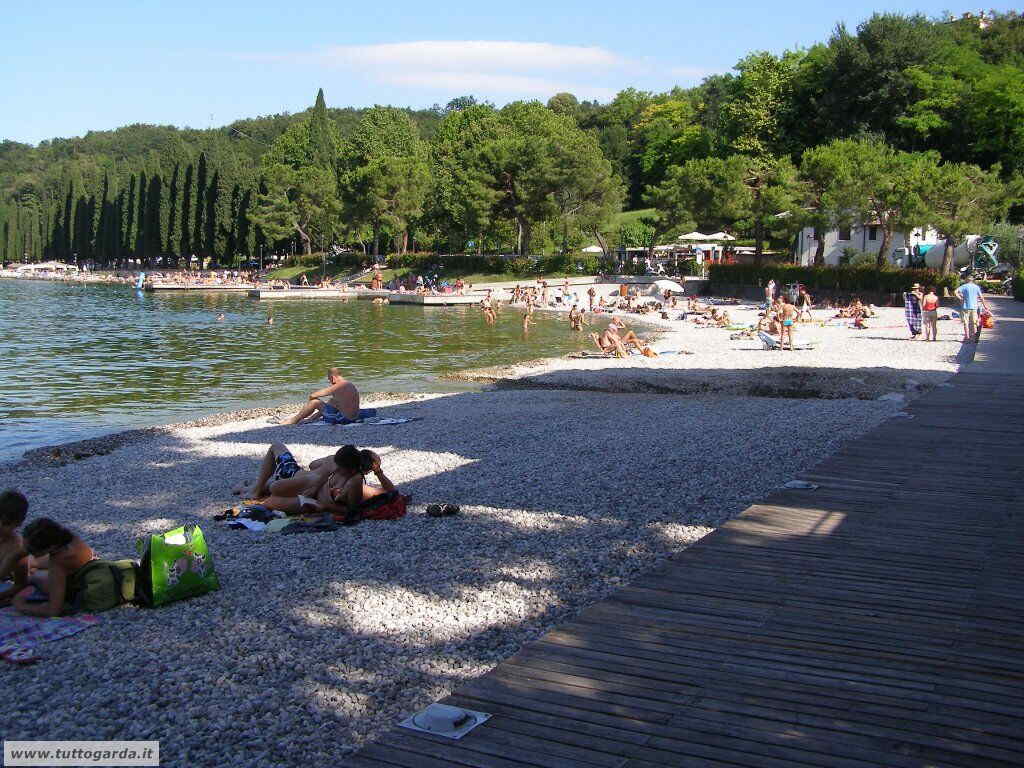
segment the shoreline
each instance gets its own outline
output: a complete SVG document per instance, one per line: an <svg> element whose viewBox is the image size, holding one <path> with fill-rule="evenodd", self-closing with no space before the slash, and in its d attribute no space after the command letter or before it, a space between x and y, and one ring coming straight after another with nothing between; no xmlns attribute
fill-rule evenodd
<svg viewBox="0 0 1024 768"><path fill-rule="evenodd" d="M710 394L791 399L844 399L873 400L888 394L901 393L908 400L943 382L955 373L959 365L905 374L901 368L854 375L856 364L824 369L804 353L765 352L773 366L737 368L734 355L725 366L696 368L704 353L650 359L632 355L628 359L547 357L530 359L510 364L454 371L440 376L440 380L480 383L483 390L509 391L562 390L697 396ZM18 458L0 462L0 469L11 470L34 464L57 466L95 456L178 429L207 426L262 417L289 415L303 405L298 402L272 406L259 406L212 413L193 419L118 430L102 435L29 449ZM599 314L587 313L593 327L615 318L631 322L654 348L681 348L702 342L725 343L729 334L721 329L689 327L679 320L664 320L653 312L643 316L618 311ZM442 391L430 392L367 392L362 399L368 404L455 393ZM564 316L569 311L565 306L551 306L534 310ZM752 313L750 302L726 306L735 313ZM522 306L504 303L501 312L521 311ZM902 310L885 308L880 312L902 317ZM616 284L598 284L601 289L617 288ZM796 384L788 384L778 379L794 379ZM794 365L775 366L780 361Z"/></svg>

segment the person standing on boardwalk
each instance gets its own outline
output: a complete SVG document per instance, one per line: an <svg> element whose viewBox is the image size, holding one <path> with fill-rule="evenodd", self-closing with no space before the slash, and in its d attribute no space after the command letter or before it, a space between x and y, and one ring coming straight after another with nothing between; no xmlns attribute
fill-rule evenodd
<svg viewBox="0 0 1024 768"><path fill-rule="evenodd" d="M922 298L922 311L924 331L924 337L926 341L937 341L937 312L939 304L939 298L935 293L933 287L929 286L928 291Z"/></svg>
<svg viewBox="0 0 1024 768"><path fill-rule="evenodd" d="M979 286L974 281L973 276L968 276L965 283L959 286L955 292L961 303L960 311L964 334L963 342L976 342L980 331L978 314L979 304L987 311L991 312Z"/></svg>
<svg viewBox="0 0 1024 768"><path fill-rule="evenodd" d="M912 340L917 340L921 333L922 323L922 298L921 287L918 283L914 283L910 291L904 293L905 309L905 318L908 325Z"/></svg>

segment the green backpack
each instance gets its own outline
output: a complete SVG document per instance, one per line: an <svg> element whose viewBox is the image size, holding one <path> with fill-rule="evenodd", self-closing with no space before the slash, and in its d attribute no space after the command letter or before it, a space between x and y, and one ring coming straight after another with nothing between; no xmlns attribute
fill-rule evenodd
<svg viewBox="0 0 1024 768"><path fill-rule="evenodd" d="M94 560L79 569L68 578L66 603L70 613L105 611L136 599L136 562L126 559L113 561L105 560Z"/></svg>

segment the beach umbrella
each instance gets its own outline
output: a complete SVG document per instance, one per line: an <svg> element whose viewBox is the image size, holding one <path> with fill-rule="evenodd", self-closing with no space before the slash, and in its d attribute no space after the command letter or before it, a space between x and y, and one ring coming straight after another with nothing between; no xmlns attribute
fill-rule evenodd
<svg viewBox="0 0 1024 768"><path fill-rule="evenodd" d="M603 251L601 247L597 245L592 245L582 249L582 252L589 253L602 253Z"/></svg>
<svg viewBox="0 0 1024 768"><path fill-rule="evenodd" d="M723 231L720 231L706 236L704 239L711 241L717 240L726 241L732 241L736 239L736 238Z"/></svg>
<svg viewBox="0 0 1024 768"><path fill-rule="evenodd" d="M696 241L707 240L708 236L697 231L693 231L679 236L677 239L681 240Z"/></svg>
<svg viewBox="0 0 1024 768"><path fill-rule="evenodd" d="M661 279L652 283L648 291L649 295L655 295L659 296L663 295L664 291L668 290L673 293L685 293L685 288L675 281Z"/></svg>

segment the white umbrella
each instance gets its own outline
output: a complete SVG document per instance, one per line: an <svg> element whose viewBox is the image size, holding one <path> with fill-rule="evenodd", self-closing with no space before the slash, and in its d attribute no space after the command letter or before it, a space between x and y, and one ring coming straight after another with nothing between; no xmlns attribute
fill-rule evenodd
<svg viewBox="0 0 1024 768"><path fill-rule="evenodd" d="M680 294L685 293L685 289L677 282L669 280L657 280L649 287L648 294L662 296L665 290Z"/></svg>
<svg viewBox="0 0 1024 768"><path fill-rule="evenodd" d="M678 239L681 240L692 240L696 241L703 240L707 240L708 236L697 231L693 231L679 236Z"/></svg>
<svg viewBox="0 0 1024 768"><path fill-rule="evenodd" d="M582 252L589 253L602 253L603 251L601 247L597 245L592 245L582 249Z"/></svg>
<svg viewBox="0 0 1024 768"><path fill-rule="evenodd" d="M715 240L732 241L736 239L736 238L723 231L720 231L707 236L703 239L710 240Z"/></svg>

